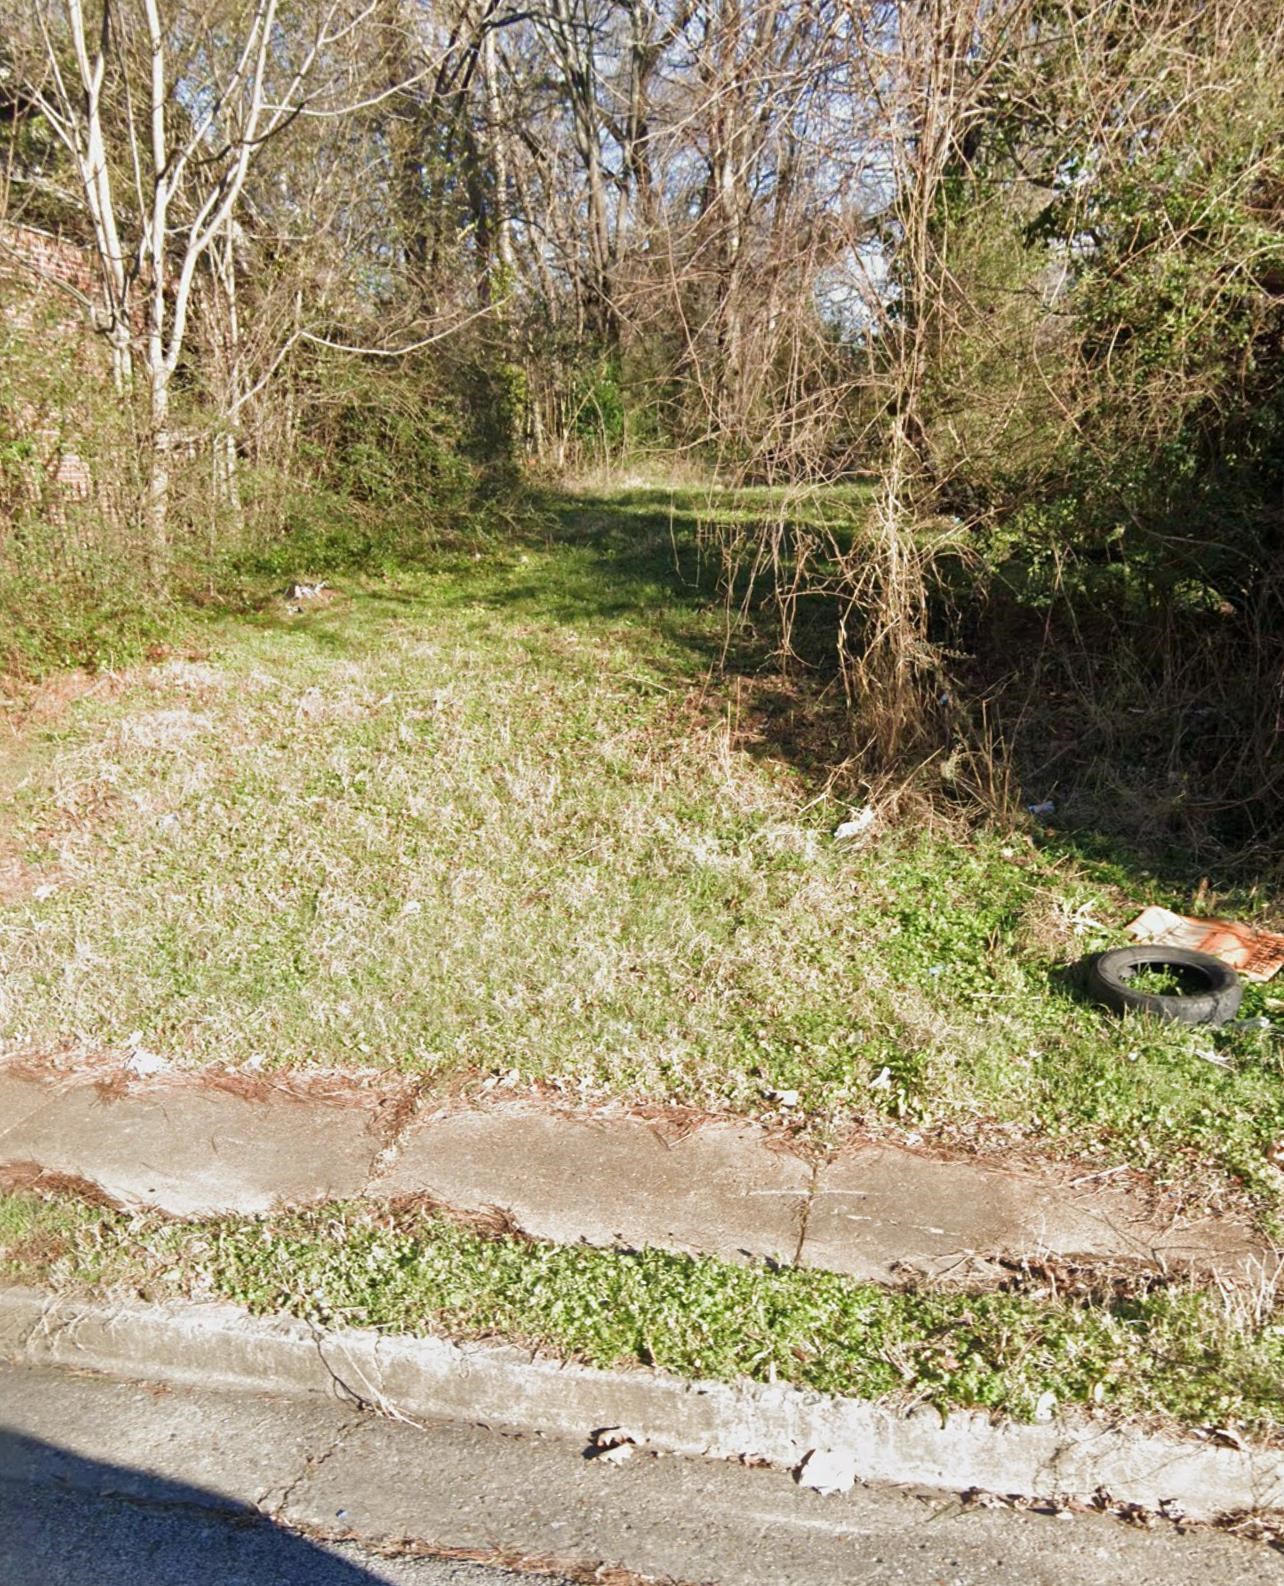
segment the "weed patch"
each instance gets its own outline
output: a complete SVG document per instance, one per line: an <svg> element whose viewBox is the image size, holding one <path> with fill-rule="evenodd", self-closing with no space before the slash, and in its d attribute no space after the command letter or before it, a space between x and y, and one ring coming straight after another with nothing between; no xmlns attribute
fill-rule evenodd
<svg viewBox="0 0 1284 1586"><path fill-rule="evenodd" d="M398 1333L509 1340L606 1367L649 1365L687 1377L789 1382L826 1393L985 1410L1027 1421L1050 1393L1061 1408L1163 1419L1197 1427L1228 1427L1274 1439L1280 1435L1278 1385L1284 1365L1284 1331L1270 1317L1254 1322L1231 1315L1219 1298L1176 1288L1110 1295L1088 1304L1009 1293L972 1294L899 1292L818 1271L738 1266L651 1250L627 1253L558 1246L506 1235L490 1236L430 1212L332 1206L300 1214L188 1224L99 1212L70 1203L16 1195L0 1199L0 1270L7 1280L46 1283L64 1291L139 1292L154 1298L181 1296L230 1300L260 1313L285 1312L331 1326L372 1327Z"/></svg>

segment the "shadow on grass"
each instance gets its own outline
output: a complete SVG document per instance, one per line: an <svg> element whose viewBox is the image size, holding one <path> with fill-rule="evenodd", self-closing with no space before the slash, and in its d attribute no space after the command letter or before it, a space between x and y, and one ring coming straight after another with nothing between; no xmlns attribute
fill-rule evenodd
<svg viewBox="0 0 1284 1586"><path fill-rule="evenodd" d="M610 492L537 493L505 517L502 534L456 535L404 568L404 578L432 580L431 604L458 609L487 608L539 623L617 627L675 691L691 691L728 712L737 747L757 757L787 763L814 789L828 785L832 771L858 749L835 662L836 610L828 597L803 598L795 605L789 665L781 664L778 619L765 578L752 593L743 572L729 596L716 554L700 535L701 517L714 517L746 530L775 522L781 498L769 491L725 492L710 498L698 490L650 487ZM1250 865L1228 863L1210 877L1209 862L1157 834L1114 835L1070 822L1074 801L1070 798L1053 831L1036 834L1041 847L1144 903L1158 902L1189 912L1196 892L1223 911L1257 915L1264 907ZM376 635L319 610L292 615L279 600L260 609L251 620L337 658L362 652ZM422 612L425 591L394 572L384 580L360 579L362 603L391 616ZM862 501L859 490L837 491L831 519L855 533ZM860 797L859 787L838 788Z"/></svg>
<svg viewBox="0 0 1284 1586"><path fill-rule="evenodd" d="M698 534L701 507L695 492L645 489L609 494L545 495L536 498L528 526L509 541L497 560L493 550L481 559L477 578L466 577L433 597L459 607L479 605L565 625L602 624L631 631L651 664L677 688L684 686L727 704L739 747L757 757L784 761L818 785L851 750L851 724L843 709L834 660L833 613L821 599L799 602L788 665L780 655L777 619L765 580L752 592L741 579L729 597L718 567Z"/></svg>
<svg viewBox="0 0 1284 1586"><path fill-rule="evenodd" d="M1215 862L1164 836L1132 838L1067 821L1062 827L1039 834L1037 844L1044 853L1074 865L1077 869L1135 901L1138 913L1143 906L1159 905L1179 913L1207 917L1234 917L1247 923L1279 921L1280 901L1272 888L1265 886L1252 860L1231 854ZM1114 922L1122 926L1131 915Z"/></svg>
<svg viewBox="0 0 1284 1586"><path fill-rule="evenodd" d="M743 573L729 597L715 554L699 534L701 516L709 515L744 527L773 522L780 502L768 492L737 492L706 500L699 491L643 488L611 493L542 494L508 540L488 546L477 564L461 557L451 564L466 576L433 598L509 611L539 621L616 624L637 630L640 647L653 634L666 654L651 657L679 688L713 678L738 728L737 746L754 755L788 763L812 787L828 786L832 771L858 749L835 661L836 610L828 597L802 598L794 608L790 664L781 664L778 619L765 578L751 596ZM1039 834L1040 845L1144 902L1160 902L1186 910L1207 869L1175 843L1059 825L1055 834ZM1209 883L1221 906L1250 910L1254 905L1251 872L1230 865ZM853 533L862 506L859 491L840 493L838 515ZM523 550L552 553L522 557Z"/></svg>
<svg viewBox="0 0 1284 1586"><path fill-rule="evenodd" d="M730 493L706 506L696 493L650 489L618 495L548 496L541 503L551 543L580 548L587 558L581 580L553 603L570 621L589 616L625 616L642 608L703 668L725 671L724 685L753 684L743 698L751 717L743 746L755 753L785 760L814 782L823 783L833 766L855 751L852 721L844 707L835 658L836 611L831 600L819 596L796 603L792 639L795 661L787 670L780 665L777 618L764 584L750 602L742 579L730 600L697 536L698 514L705 511L746 524L772 522L779 503L769 492ZM1282 920L1276 891L1261 881L1260 857L1206 845L1202 852L1163 830L1102 831L1088 817L1076 823L1072 796L1055 831L1038 837L1041 847L1144 903L1160 903L1183 912L1223 913ZM852 533L862 508L860 492L838 490L838 517ZM549 592L534 585L511 595L549 610Z"/></svg>

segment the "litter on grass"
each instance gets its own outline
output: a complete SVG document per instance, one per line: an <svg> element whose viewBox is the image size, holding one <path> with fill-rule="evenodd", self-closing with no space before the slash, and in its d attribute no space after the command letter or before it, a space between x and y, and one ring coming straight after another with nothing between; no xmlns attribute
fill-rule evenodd
<svg viewBox="0 0 1284 1586"><path fill-rule="evenodd" d="M873 825L875 815L872 808L867 807L854 812L852 818L841 823L835 830L833 835L836 840L845 840L863 834Z"/></svg>
<svg viewBox="0 0 1284 1586"><path fill-rule="evenodd" d="M1182 916L1161 907L1155 906L1146 909L1125 928L1136 941L1206 953L1219 958L1249 981L1268 982L1284 965L1284 935L1262 931L1236 922Z"/></svg>
<svg viewBox="0 0 1284 1586"><path fill-rule="evenodd" d="M139 1046L134 1046L126 1060L125 1067L129 1073L136 1077L148 1077L165 1071L171 1066L168 1060Z"/></svg>

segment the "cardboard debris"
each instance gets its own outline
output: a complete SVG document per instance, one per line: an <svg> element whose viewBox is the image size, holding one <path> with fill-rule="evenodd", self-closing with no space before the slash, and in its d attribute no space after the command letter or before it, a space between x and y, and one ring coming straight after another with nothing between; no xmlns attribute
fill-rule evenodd
<svg viewBox="0 0 1284 1586"><path fill-rule="evenodd" d="M1260 931L1239 923L1217 919L1203 919L1179 915L1161 907L1154 906L1146 909L1125 928L1137 941L1207 953L1221 959L1247 980L1262 982L1270 980L1284 965L1284 935Z"/></svg>

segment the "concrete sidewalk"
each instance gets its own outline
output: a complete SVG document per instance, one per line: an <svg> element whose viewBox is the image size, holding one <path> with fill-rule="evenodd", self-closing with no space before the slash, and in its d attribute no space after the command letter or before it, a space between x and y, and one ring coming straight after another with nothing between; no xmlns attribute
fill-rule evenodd
<svg viewBox="0 0 1284 1586"><path fill-rule="evenodd" d="M116 1063L68 1069L10 1064L0 1068L0 1183L81 1187L126 1208L152 1208L178 1216L257 1213L331 1199L423 1196L464 1212L501 1211L531 1236L631 1249L646 1245L737 1260L762 1259L813 1266L885 1283L923 1277L982 1282L996 1274L995 1257L1053 1256L1215 1272L1234 1280L1273 1270L1277 1253L1245 1222L1209 1217L1189 1219L1154 1195L1052 1165L1039 1169L962 1158L944 1159L885 1144L861 1144L816 1163L791 1150L789 1140L749 1123L636 1115L623 1109L569 1112L524 1101L453 1110L418 1100L413 1086L179 1072L134 1080Z"/></svg>

